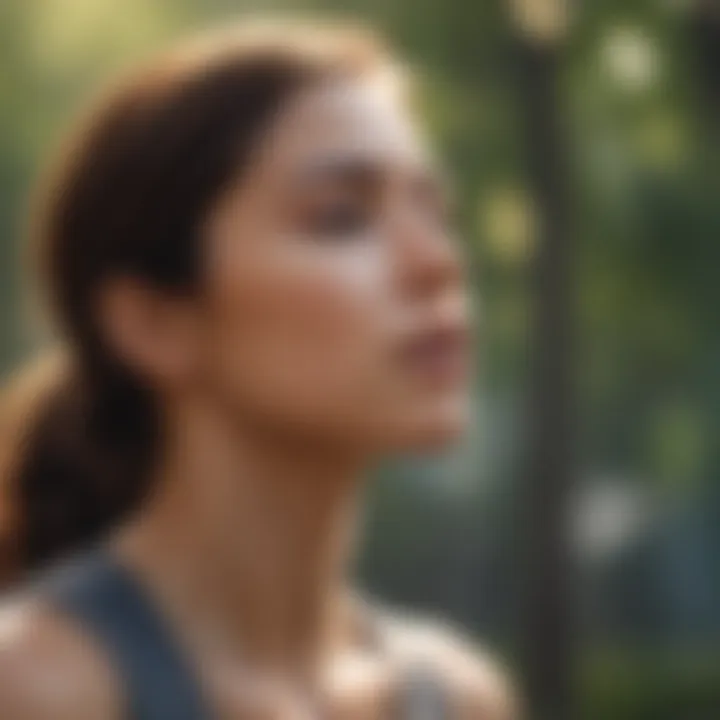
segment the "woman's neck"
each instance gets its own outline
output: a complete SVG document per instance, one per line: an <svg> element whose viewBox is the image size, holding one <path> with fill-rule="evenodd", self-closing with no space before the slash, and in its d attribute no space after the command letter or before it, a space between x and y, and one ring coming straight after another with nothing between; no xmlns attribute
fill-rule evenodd
<svg viewBox="0 0 720 720"><path fill-rule="evenodd" d="M154 491L138 518L119 535L119 550L144 578L174 621L187 632L189 643L256 665L309 668L349 630L349 596L343 582L343 570L351 550L362 464L306 442L295 442L277 433L241 433L212 412L195 407L191 413L176 412Z"/></svg>

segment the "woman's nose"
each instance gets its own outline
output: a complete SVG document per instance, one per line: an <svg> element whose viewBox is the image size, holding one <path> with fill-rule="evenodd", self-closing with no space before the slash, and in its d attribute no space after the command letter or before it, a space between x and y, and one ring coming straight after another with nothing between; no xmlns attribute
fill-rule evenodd
<svg viewBox="0 0 720 720"><path fill-rule="evenodd" d="M424 218L408 217L396 224L396 261L401 282L406 292L416 295L430 295L441 292L462 282L463 270L462 259L459 244L448 231L429 222Z"/></svg>

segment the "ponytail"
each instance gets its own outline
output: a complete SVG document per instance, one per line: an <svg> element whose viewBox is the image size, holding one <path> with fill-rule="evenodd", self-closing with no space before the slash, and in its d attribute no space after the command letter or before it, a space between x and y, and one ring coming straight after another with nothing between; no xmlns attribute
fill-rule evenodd
<svg viewBox="0 0 720 720"><path fill-rule="evenodd" d="M22 565L20 545L20 526L23 522L19 499L20 487L18 477L22 472L28 452L28 444L39 413L46 407L62 376L61 361L58 353L41 358L12 377L0 396L0 583L3 583L16 574Z"/></svg>
<svg viewBox="0 0 720 720"><path fill-rule="evenodd" d="M154 415L149 396L128 377L105 378L102 387L92 383L59 352L36 362L11 381L3 396L0 413L0 582L14 580L24 573L93 542L134 508L146 492L155 439Z"/></svg>

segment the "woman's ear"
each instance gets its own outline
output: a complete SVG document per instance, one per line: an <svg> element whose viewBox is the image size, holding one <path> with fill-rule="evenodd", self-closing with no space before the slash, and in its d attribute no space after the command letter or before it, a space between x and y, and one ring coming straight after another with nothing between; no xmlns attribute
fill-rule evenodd
<svg viewBox="0 0 720 720"><path fill-rule="evenodd" d="M100 330L103 340L121 361L140 375L160 385L174 385L185 382L193 372L197 360L200 341L196 303L192 299L161 291L131 277L119 277L106 282L97 296Z"/></svg>

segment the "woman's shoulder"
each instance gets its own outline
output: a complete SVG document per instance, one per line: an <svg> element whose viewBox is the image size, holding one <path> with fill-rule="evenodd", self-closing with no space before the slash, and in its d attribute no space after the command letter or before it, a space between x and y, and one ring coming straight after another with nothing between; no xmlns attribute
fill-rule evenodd
<svg viewBox="0 0 720 720"><path fill-rule="evenodd" d="M0 605L0 704L3 720L81 720L101 717L110 719L119 716L118 690L115 677L101 651L76 627L39 598L32 596L7 598Z"/></svg>
<svg viewBox="0 0 720 720"><path fill-rule="evenodd" d="M402 668L416 667L430 673L444 693L451 708L453 717L489 720L517 720L520 714L518 697L511 680L509 671L493 653L480 647L465 633L455 625L437 618L393 610L384 610L379 613L386 645L394 656L399 659Z"/></svg>

